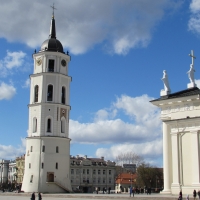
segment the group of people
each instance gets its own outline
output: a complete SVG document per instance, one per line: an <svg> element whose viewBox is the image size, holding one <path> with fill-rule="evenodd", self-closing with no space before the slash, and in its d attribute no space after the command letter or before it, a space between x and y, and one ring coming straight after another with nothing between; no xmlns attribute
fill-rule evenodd
<svg viewBox="0 0 200 200"><path fill-rule="evenodd" d="M31 196L31 200L35 200L35 192L33 192ZM42 196L41 193L38 193L38 200L42 200Z"/></svg>
<svg viewBox="0 0 200 200"><path fill-rule="evenodd" d="M199 200L200 200L200 190L198 190L198 193L194 188L193 195L193 199L196 200L197 200L197 195ZM182 195L182 191L180 191L178 200L182 200L183 199ZM187 193L186 197L186 200L189 200L189 195Z"/></svg>

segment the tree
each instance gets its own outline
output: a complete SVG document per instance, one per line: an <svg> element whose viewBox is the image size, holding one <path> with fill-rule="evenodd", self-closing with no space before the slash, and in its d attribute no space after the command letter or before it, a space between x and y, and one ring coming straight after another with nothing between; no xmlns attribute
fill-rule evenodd
<svg viewBox="0 0 200 200"><path fill-rule="evenodd" d="M163 184L163 173L162 168L159 168L152 166L148 163L142 163L137 169L137 183L140 187L144 187L144 186L153 188L157 188L162 186Z"/></svg>
<svg viewBox="0 0 200 200"><path fill-rule="evenodd" d="M119 154L116 158L116 161L117 165L121 165L122 166L124 164L136 164L136 167L140 165L143 161L143 158L135 153L131 152L125 152L127 153L123 153Z"/></svg>

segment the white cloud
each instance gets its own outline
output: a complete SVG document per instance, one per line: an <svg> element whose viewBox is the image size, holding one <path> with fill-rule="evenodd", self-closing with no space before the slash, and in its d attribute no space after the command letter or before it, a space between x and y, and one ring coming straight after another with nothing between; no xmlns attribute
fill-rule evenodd
<svg viewBox="0 0 200 200"><path fill-rule="evenodd" d="M151 157L155 157L162 158L162 134L161 127L160 112L158 108L154 106L149 102L152 98L145 95L138 97L133 98L126 95L121 95L123 96L117 98L116 102L112 103L111 107L107 109L102 109L97 112L94 117L94 121L90 123L81 123L77 121L70 120L70 138L72 138L72 142L80 143L95 144L108 144L111 146L108 148L101 148L97 150L96 155L99 157L104 156L108 159L114 160L117 154L121 153L119 152L133 151L149 159L150 163L152 161ZM130 122L123 121L123 114L130 118ZM112 114L114 111L114 115Z"/></svg>
<svg viewBox="0 0 200 200"><path fill-rule="evenodd" d="M21 87L25 88L29 88L30 84L30 79L28 78L25 82L23 86Z"/></svg>
<svg viewBox="0 0 200 200"><path fill-rule="evenodd" d="M26 55L27 54L21 51L17 52L11 52L7 51L7 54L5 58L4 59L4 63L6 68L10 69L15 68L22 66L24 62L24 58Z"/></svg>
<svg viewBox="0 0 200 200"><path fill-rule="evenodd" d="M0 143L0 159L10 159L14 160L17 156L20 156L24 154L25 152L26 147L25 144L25 138L21 138L21 145L17 146L19 147L14 147L10 145L6 146L7 145L1 145Z"/></svg>
<svg viewBox="0 0 200 200"><path fill-rule="evenodd" d="M198 0L192 0L190 4L190 6L191 16L189 20L188 25L189 30L198 34L200 34L200 1Z"/></svg>
<svg viewBox="0 0 200 200"><path fill-rule="evenodd" d="M65 47L69 49L72 53L77 54L83 53L94 47L96 45L102 43L109 52L119 54L127 54L131 48L146 46L150 42L154 28L161 20L167 11L176 9L180 2L176 3L172 0L156 0L152 1L144 0L104 0L98 1L88 0L84 0L84 2L77 0L70 1L60 0L55 0L54 2L58 10L55 14L57 30L57 37ZM0 37L6 38L9 41L19 41L25 43L29 46L34 48L40 46L43 41L48 38L48 34L50 19L51 8L47 5L45 0L35 0L33 5L31 1L22 0L18 2L14 0L10 0L9 3L2 3L0 9ZM12 18L8 23L4 22ZM20 9L20 16L18 12ZM46 13L44 16L44 9ZM26 27L25 29L21 27Z"/></svg>
<svg viewBox="0 0 200 200"><path fill-rule="evenodd" d="M12 85L11 84L9 85L3 82L0 84L0 100L6 99L8 100L12 98L16 93L16 88Z"/></svg>
<svg viewBox="0 0 200 200"><path fill-rule="evenodd" d="M6 57L1 60L0 61L0 72L1 70L0 76L5 77L11 74L12 74L13 70L18 68L19 70L24 71L25 68L29 68L27 66L29 65L28 62L25 62L26 53L22 52L23 51L19 51L13 52L7 51Z"/></svg>
<svg viewBox="0 0 200 200"><path fill-rule="evenodd" d="M98 157L102 157L100 156L104 155L106 159L113 160L120 154L122 153L133 152L143 157L146 162L149 162L158 166L159 164L160 166L160 161L162 158L163 147L162 144L162 139L161 139L150 142L144 142L139 144L129 143L125 143L113 145L111 147L107 148L100 148L96 150L96 156Z"/></svg>

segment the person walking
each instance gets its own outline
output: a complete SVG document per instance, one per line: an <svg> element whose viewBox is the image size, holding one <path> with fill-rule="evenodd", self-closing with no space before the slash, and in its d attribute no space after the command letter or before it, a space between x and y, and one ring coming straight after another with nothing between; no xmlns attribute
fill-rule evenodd
<svg viewBox="0 0 200 200"><path fill-rule="evenodd" d="M131 186L130 189L130 196L131 198L131 194L133 193L133 190Z"/></svg>
<svg viewBox="0 0 200 200"><path fill-rule="evenodd" d="M189 195L187 195L186 198L186 200L189 200Z"/></svg>
<svg viewBox="0 0 200 200"><path fill-rule="evenodd" d="M197 194L195 189L194 188L193 194L194 200L196 200L196 198Z"/></svg>
<svg viewBox="0 0 200 200"><path fill-rule="evenodd" d="M200 190L198 190L198 194L197 192L199 199L200 200Z"/></svg>
<svg viewBox="0 0 200 200"><path fill-rule="evenodd" d="M38 193L38 200L42 200L42 198L41 193Z"/></svg>
<svg viewBox="0 0 200 200"><path fill-rule="evenodd" d="M178 200L182 200L182 190L180 190L179 195L179 196Z"/></svg>
<svg viewBox="0 0 200 200"><path fill-rule="evenodd" d="M35 200L35 193L33 192L31 196L31 200Z"/></svg>

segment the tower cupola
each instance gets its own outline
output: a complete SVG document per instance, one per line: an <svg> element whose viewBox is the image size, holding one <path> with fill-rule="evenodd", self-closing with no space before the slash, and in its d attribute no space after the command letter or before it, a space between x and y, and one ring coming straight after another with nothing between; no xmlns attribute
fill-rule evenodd
<svg viewBox="0 0 200 200"><path fill-rule="evenodd" d="M43 42L43 44L41 46L41 51L48 51L59 52L64 53L63 51L63 47L60 41L56 39L56 29L54 16L53 14L51 22L50 31L49 38Z"/></svg>

